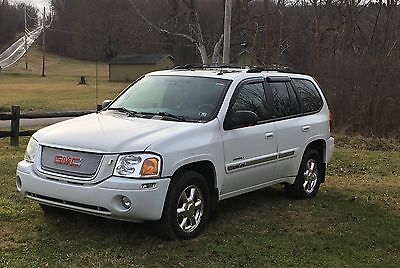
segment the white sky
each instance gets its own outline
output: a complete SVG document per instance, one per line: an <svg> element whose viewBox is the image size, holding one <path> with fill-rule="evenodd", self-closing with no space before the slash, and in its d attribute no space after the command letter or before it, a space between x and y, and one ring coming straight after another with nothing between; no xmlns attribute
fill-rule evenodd
<svg viewBox="0 0 400 268"><path fill-rule="evenodd" d="M42 11L44 6L46 9L48 9L50 5L49 2L49 0L9 0L9 3L27 3L38 8Z"/></svg>

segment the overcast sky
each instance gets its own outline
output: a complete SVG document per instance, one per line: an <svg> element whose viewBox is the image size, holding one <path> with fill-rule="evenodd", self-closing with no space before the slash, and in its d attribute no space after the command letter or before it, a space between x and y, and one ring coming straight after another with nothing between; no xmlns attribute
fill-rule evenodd
<svg viewBox="0 0 400 268"><path fill-rule="evenodd" d="M46 8L46 10L49 6L49 0L9 0L10 3L21 3L21 2L30 4L34 6L35 6L41 10L43 10L44 5Z"/></svg>

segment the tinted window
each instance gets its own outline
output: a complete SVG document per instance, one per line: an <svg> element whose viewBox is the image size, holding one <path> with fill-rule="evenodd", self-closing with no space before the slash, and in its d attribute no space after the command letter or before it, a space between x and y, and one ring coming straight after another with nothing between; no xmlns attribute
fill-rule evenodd
<svg viewBox="0 0 400 268"><path fill-rule="evenodd" d="M276 117L283 117L293 115L300 113L300 107L297 99L295 94L292 90L292 88L287 86L287 83L283 82L274 82L269 84L271 89L272 94L275 108Z"/></svg>
<svg viewBox="0 0 400 268"><path fill-rule="evenodd" d="M232 107L232 111L245 110L252 111L256 113L261 120L268 119L268 111L266 103L266 98L263 83L259 82L257 83L252 83L243 85L239 88L239 92L235 101Z"/></svg>
<svg viewBox="0 0 400 268"><path fill-rule="evenodd" d="M301 107L297 96L294 90L292 85L290 83L286 83L287 88L289 93L290 98L293 111L293 114L300 114L301 112Z"/></svg>
<svg viewBox="0 0 400 268"><path fill-rule="evenodd" d="M303 101L304 112L310 112L317 111L321 108L323 103L321 98L316 87L315 86L311 81L302 79L293 79L293 82L295 86L298 93L299 98Z"/></svg>

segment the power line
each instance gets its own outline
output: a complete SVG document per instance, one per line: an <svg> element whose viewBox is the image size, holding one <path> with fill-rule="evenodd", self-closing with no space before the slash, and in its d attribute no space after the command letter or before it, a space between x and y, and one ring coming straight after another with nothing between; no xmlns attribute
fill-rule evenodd
<svg viewBox="0 0 400 268"><path fill-rule="evenodd" d="M25 65L27 71L28 69L28 49L27 40L28 36L27 29L27 9L25 5L24 12L24 42L25 58Z"/></svg>
<svg viewBox="0 0 400 268"><path fill-rule="evenodd" d="M44 9L43 16L42 33L43 38L42 45L43 53L42 70L42 77L45 77L45 64L46 42L45 36L46 32L46 24L45 26L46 15L45 6Z"/></svg>

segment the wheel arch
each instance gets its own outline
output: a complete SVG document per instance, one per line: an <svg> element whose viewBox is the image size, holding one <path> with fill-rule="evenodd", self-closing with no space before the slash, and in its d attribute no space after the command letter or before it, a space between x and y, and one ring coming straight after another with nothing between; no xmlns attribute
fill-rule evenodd
<svg viewBox="0 0 400 268"><path fill-rule="evenodd" d="M208 187L210 191L210 206L211 210L216 210L218 204L219 198L219 192L217 186L217 175L216 171L215 166L211 161L207 160L200 160L202 161L191 162L179 167L173 174L171 179L173 180L177 178L183 172L189 170L197 172L204 177Z"/></svg>
<svg viewBox="0 0 400 268"><path fill-rule="evenodd" d="M322 139L318 139L309 143L306 147L304 151L305 152L310 149L312 149L316 150L319 154L321 158L321 160L324 164L326 161L326 141Z"/></svg>
<svg viewBox="0 0 400 268"><path fill-rule="evenodd" d="M303 153L303 156L306 151L311 149L317 151L321 159L320 158L322 165L322 174L321 183L324 183L325 181L326 161L326 141L323 139L316 139L308 144L305 149Z"/></svg>

